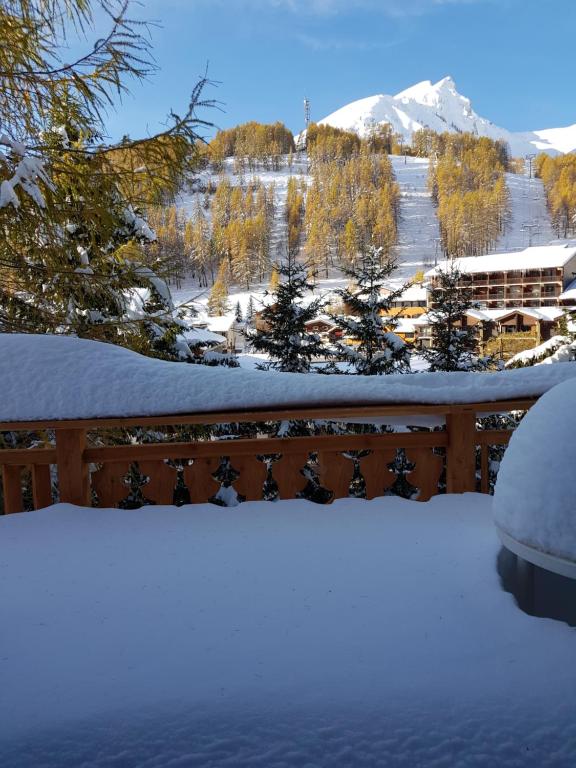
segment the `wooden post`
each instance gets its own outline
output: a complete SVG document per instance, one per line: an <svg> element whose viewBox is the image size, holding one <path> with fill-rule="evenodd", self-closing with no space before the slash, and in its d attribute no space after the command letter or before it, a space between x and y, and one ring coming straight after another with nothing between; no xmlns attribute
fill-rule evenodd
<svg viewBox="0 0 576 768"><path fill-rule="evenodd" d="M50 469L50 465L45 464L41 464L31 466L32 478L32 484L34 509L40 509L49 506L53 503L52 494Z"/></svg>
<svg viewBox="0 0 576 768"><path fill-rule="evenodd" d="M22 482L21 475L23 467L18 465L3 465L2 469L4 508L4 513L9 514L22 512L24 507L22 493Z"/></svg>
<svg viewBox="0 0 576 768"><path fill-rule="evenodd" d="M83 456L86 443L86 429L56 429L56 444L59 490L61 502L75 504L81 506L90 506L90 497L88 464L84 462Z"/></svg>
<svg viewBox="0 0 576 768"><path fill-rule="evenodd" d="M474 411L457 411L447 415L448 444L446 458L446 481L448 493L455 493L474 492L476 488L476 459L475 450L476 416Z"/></svg>

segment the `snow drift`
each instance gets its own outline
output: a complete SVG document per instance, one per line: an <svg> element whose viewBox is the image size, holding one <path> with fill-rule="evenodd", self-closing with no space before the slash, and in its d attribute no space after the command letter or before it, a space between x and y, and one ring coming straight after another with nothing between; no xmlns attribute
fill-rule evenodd
<svg viewBox="0 0 576 768"><path fill-rule="evenodd" d="M576 397L576 381L566 381L543 396L525 417L513 434L500 468L494 496L494 513L497 524L517 541L552 555L576 561L576 518L574 496L574 468L576 464L576 412L573 407Z"/></svg>
<svg viewBox="0 0 576 768"><path fill-rule="evenodd" d="M0 542L2 629L0 636L0 763L3 768L278 768L466 768L573 768L576 745L576 668L574 664L574 629L524 615L500 587L495 565L498 548L487 495L437 497L426 504L390 498L369 501L341 499L328 509L302 501L246 502L239 510L203 505L188 508L148 507L136 511L84 509L61 505L37 512L0 518Z"/></svg>
<svg viewBox="0 0 576 768"><path fill-rule="evenodd" d="M425 373L369 377L281 373L210 367L152 359L113 345L67 336L0 334L0 359L5 361L0 392L0 421L48 420L137 416L314 406L407 404L440 404L480 402L539 396L560 382L576 377L576 363L489 373Z"/></svg>

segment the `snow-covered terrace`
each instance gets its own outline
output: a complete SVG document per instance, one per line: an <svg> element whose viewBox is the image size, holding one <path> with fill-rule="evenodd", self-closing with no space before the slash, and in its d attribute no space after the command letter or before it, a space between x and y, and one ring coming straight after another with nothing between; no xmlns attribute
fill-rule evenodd
<svg viewBox="0 0 576 768"><path fill-rule="evenodd" d="M192 508L150 507L135 511L89 510L62 504L30 514L0 518L0 541L2 628L0 635L0 762L3 768L219 767L410 768L573 768L576 749L576 679L574 630L560 623L524 615L500 585L496 567L499 545L491 519L490 496L470 495L436 498L425 504L390 498L367 501L348 498L326 508L303 501L248 502L239 510L204 505Z"/></svg>
<svg viewBox="0 0 576 768"><path fill-rule="evenodd" d="M111 345L74 338L9 334L0 336L0 355L15 362L6 369L0 406L0 430L55 430L55 441L33 449L1 450L5 510L15 513L24 507L22 488L23 469L32 467L32 492L36 509L54 501L51 466L58 470L60 500L86 505L95 492L102 507L128 503L138 506L143 492L123 481L126 473L138 463L138 472L150 477L145 496L160 504L172 501L176 478L194 503L235 493L248 499L262 500L264 481L277 483L280 498L298 497L304 490L302 477L309 481L305 493L312 498L312 489L324 488L330 499L348 495L357 469L363 474L368 498L380 495L395 483L388 467L399 449L407 451L408 461L416 464L412 476L422 501L437 493L443 466L438 450L446 455L447 490L457 492L488 488L488 453L490 444L507 444L510 432L476 430L476 415L530 408L536 398L556 384L576 375L576 364L487 374L461 373L441 374L421 373L410 376L362 377L285 374L187 365L151 359ZM86 442L88 430L133 426L146 427L270 421L286 422L300 419L397 425L397 434L327 435L296 438L179 442L107 446ZM446 426L441 431L407 432L406 426ZM360 463L348 451L367 451ZM482 457L479 474L476 465L477 446ZM272 467L265 456L279 454ZM180 463L180 468L164 463L169 459Z"/></svg>
<svg viewBox="0 0 576 768"><path fill-rule="evenodd" d="M381 766L385 768L572 768L576 751L576 636L568 625L523 614L499 583L505 564L492 518L492 496L471 493L436 496L423 503L392 497L372 499L340 498L327 507L299 499L248 501L233 509L205 503L177 508L160 504L131 510L55 504L34 512L0 517L0 680L0 765L4 768L207 767L330 768ZM85 492L88 462L110 449L86 448L83 430L100 425L198 423L266 415L287 418L301 412L350 421L431 418L447 423L447 430L430 433L455 461L447 479L475 473L467 440L477 414L530 405L541 395L576 377L576 365L570 363L494 374L424 374L370 379L225 370L156 361L111 346L68 338L0 336L0 355L12 361L2 381L0 428L28 429L41 424L56 429L56 448L30 449L28 458L48 450L50 463L60 464L60 495ZM120 475L140 449L147 448L148 467L169 472L168 492L175 482L161 457L193 455L200 464L223 445L180 444L118 447L114 466ZM331 469L321 479L335 481L342 471L341 451L356 445L344 442L326 451ZM260 451L289 451L290 439L256 440ZM535 473L527 466L535 531L539 527ZM21 450L15 463L4 450L0 455L6 477L27 461ZM412 436L400 433L379 436L395 445ZM550 423L552 412L540 408L539 425ZM573 451L571 447L560 476L566 480ZM151 497L162 488L152 480L144 492ZM517 525L522 503L515 504L513 523ZM566 434L572 426L556 412ZM226 442L227 453L244 441ZM431 444L409 448L431 453ZM80 487L73 479L80 465ZM246 461L237 451L232 462ZM374 443L375 456L386 452Z"/></svg>

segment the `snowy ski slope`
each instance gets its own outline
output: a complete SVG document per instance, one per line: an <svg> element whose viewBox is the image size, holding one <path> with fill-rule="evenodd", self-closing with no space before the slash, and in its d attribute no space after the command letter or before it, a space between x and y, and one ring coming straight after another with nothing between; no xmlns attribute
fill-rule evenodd
<svg viewBox="0 0 576 768"><path fill-rule="evenodd" d="M414 277L418 271L428 269L442 258L437 217L427 184L429 161L423 158L392 156L390 158L400 189L400 217L398 227L398 268L394 282L399 284ZM527 175L507 174L506 179L510 197L510 211L506 229L494 247L494 252L523 249L529 245L542 245L556 239L547 209L542 182ZM301 155L295 159L291 170L286 166L278 171L259 171L255 174L245 173L242 178L233 173L233 161L227 161L224 172L235 185L257 177L266 185L274 184L276 205L273 238L272 259L283 259L286 227L284 217L288 181L291 175L309 181L307 157ZM256 284L248 291L232 286L230 293L230 316L237 300L245 310L250 296L258 303L263 296L268 284ZM178 304L195 297L202 314L208 299L209 290L200 290L192 279L174 292ZM321 277L315 294L327 295L347 282L336 268L327 278ZM177 205L189 215L193 213L198 197L203 198L203 193L182 194ZM204 181L217 181L219 175L203 172L199 179Z"/></svg>
<svg viewBox="0 0 576 768"><path fill-rule="evenodd" d="M397 250L399 267L397 273L398 281L401 282L412 278L416 272L432 267L437 259L443 257L439 248L439 231L437 218L431 196L427 186L429 163L428 159L392 156L390 158L401 193L400 206L400 218L398 226L398 246Z"/></svg>
<svg viewBox="0 0 576 768"><path fill-rule="evenodd" d="M545 245L556 238L547 208L544 188L540 179L529 178L528 174L521 175L508 173L505 177L510 197L510 214L506 229L496 244L495 252L523 249L531 245Z"/></svg>

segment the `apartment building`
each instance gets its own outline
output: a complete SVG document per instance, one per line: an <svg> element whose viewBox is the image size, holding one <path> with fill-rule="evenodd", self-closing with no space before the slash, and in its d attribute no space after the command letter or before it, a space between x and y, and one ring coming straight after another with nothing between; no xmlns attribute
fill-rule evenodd
<svg viewBox="0 0 576 768"><path fill-rule="evenodd" d="M446 271L453 262L462 274L462 286L472 289L473 299L481 308L488 309L556 307L567 304L565 292L574 282L576 275L576 246L568 244L561 244L525 248L523 251L456 259L439 263L436 267L425 274L433 288L439 271Z"/></svg>

